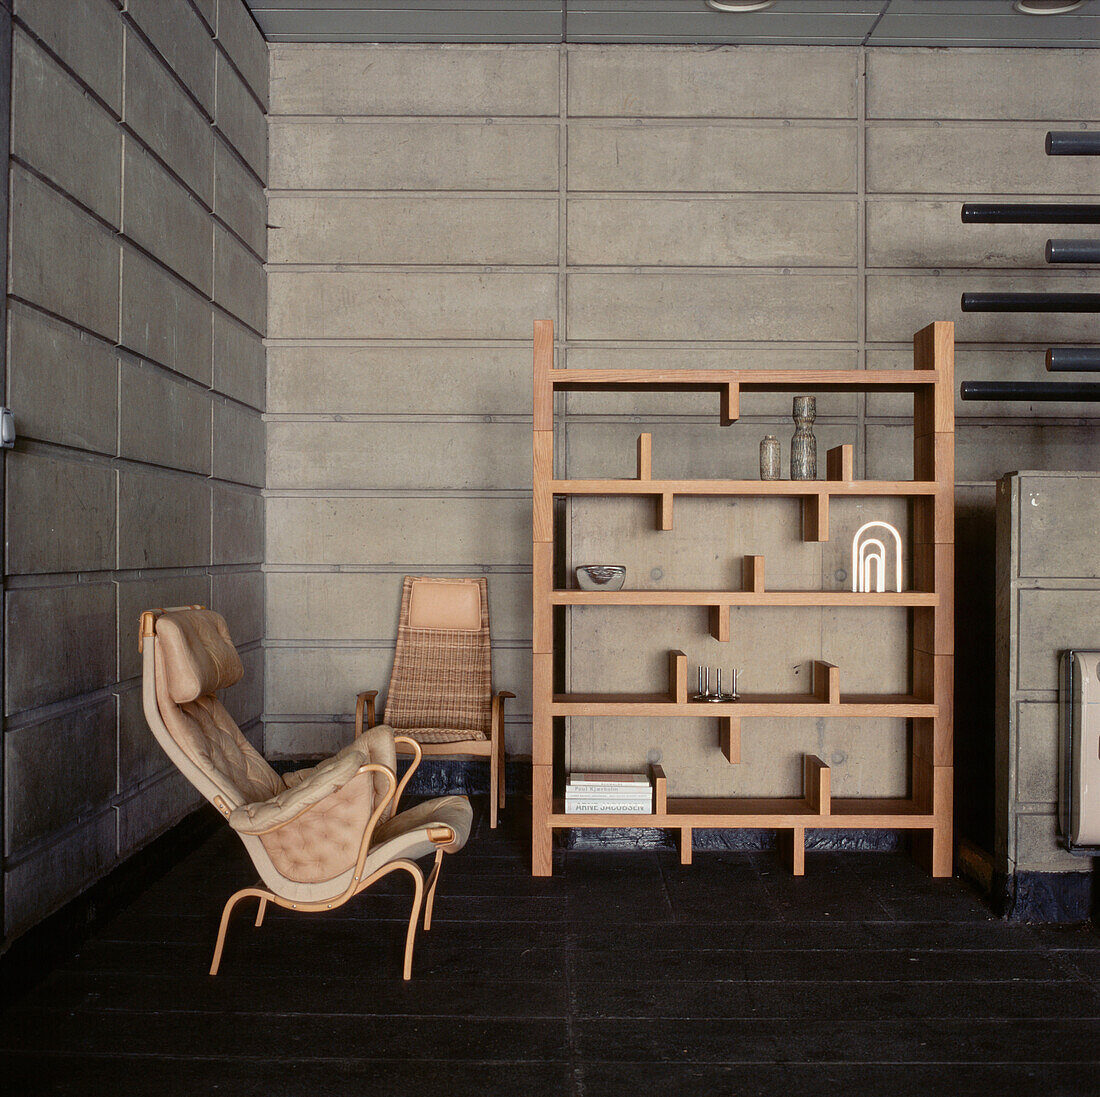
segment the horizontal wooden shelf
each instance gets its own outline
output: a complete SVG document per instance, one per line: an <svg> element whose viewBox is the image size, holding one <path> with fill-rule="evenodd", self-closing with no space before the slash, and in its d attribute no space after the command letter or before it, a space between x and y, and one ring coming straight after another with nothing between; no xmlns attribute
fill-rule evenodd
<svg viewBox="0 0 1100 1097"><path fill-rule="evenodd" d="M556 605L629 606L713 606L724 607L747 606L902 606L935 607L940 603L936 593L918 591L857 593L849 591L701 591L655 590L586 591L572 589L551 591L550 602Z"/></svg>
<svg viewBox="0 0 1100 1097"><path fill-rule="evenodd" d="M859 390L874 388L886 391L906 391L937 383L939 374L934 370L665 370L552 369L547 373L551 384L558 391L715 391L734 384L744 391L791 391L806 392Z"/></svg>
<svg viewBox="0 0 1100 1097"><path fill-rule="evenodd" d="M548 823L550 827L612 828L761 828L804 827L810 829L926 829L936 825L936 817L910 800L833 800L831 815L816 814L805 800L794 798L759 799L733 798L669 798L666 813L643 815L606 814L588 815L565 814L564 801L556 798Z"/></svg>
<svg viewBox="0 0 1100 1097"><path fill-rule="evenodd" d="M934 495L938 488L934 481L815 480L811 481L775 480L645 480L617 479L582 479L550 480L549 491L556 495L627 495L652 496L673 495L712 496L779 496L796 497L849 496L917 496Z"/></svg>
<svg viewBox="0 0 1100 1097"><path fill-rule="evenodd" d="M557 716L662 716L702 718L724 716L757 717L873 717L900 718L933 717L939 714L935 703L910 695L840 694L839 703L826 703L814 694L797 695L783 694L744 694L738 702L676 702L666 693L636 694L585 694L555 694L550 707L551 714Z"/></svg>

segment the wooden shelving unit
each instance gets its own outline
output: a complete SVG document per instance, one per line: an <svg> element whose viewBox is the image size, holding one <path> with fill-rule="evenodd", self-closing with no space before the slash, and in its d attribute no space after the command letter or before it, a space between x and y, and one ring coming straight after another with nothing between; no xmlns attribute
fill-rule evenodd
<svg viewBox="0 0 1100 1097"><path fill-rule="evenodd" d="M536 320L534 334L533 535L533 799L532 872L550 876L553 831L557 828L654 827L680 830L683 863L690 863L693 830L711 827L776 829L792 872L803 873L806 829L894 829L914 831L914 854L935 877L952 872L952 763L954 466L953 323L937 321L915 334L912 371L650 371L554 369L553 325ZM764 557L744 557L741 590L713 591L630 590L595 592L555 588L554 497L628 495L652 497L657 530L673 529L675 496L772 496L801 498L803 541L828 541L830 498L870 496L907 498L911 507L911 589L902 592L866 593L766 589ZM854 479L851 446L828 451L824 481L653 480L651 436L640 435L635 479L554 479L554 393L570 391L712 391L719 394L719 414L724 425L737 421L741 392L818 391L911 391L914 395L914 479L910 481L862 481ZM744 695L736 702L714 704L689 701L685 654L669 652L669 690L656 694L572 694L555 691L555 616L574 606L696 606L706 610L710 634L728 642L731 607L908 607L912 623L910 692L903 695L842 694L841 667L815 662L812 693L791 695ZM763 717L885 717L911 720L911 791L906 799L832 799L829 768L818 757L804 756L803 797L763 799L667 797L665 773L654 766L655 808L651 815L565 815L562 797L561 733L555 738L555 719L576 716L687 717L717 720L717 749L729 764L739 764L742 720Z"/></svg>

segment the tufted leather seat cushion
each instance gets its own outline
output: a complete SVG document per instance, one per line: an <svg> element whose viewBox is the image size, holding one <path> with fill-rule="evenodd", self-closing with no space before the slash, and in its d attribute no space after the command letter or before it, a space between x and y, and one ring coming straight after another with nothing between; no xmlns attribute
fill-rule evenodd
<svg viewBox="0 0 1100 1097"><path fill-rule="evenodd" d="M157 650L162 657L168 694L176 704L184 704L236 684L243 676L243 666L231 640L227 626L221 615L209 610L186 609L164 614L156 620Z"/></svg>

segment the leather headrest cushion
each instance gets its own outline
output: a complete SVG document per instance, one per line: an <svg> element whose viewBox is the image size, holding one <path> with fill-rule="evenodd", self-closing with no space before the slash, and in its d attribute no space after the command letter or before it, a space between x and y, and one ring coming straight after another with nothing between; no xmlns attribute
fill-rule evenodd
<svg viewBox="0 0 1100 1097"><path fill-rule="evenodd" d="M155 622L158 651L162 654L170 698L177 704L186 704L202 696L236 684L243 677L243 666L231 640L225 621L218 613L208 610L187 609L162 614Z"/></svg>
<svg viewBox="0 0 1100 1097"><path fill-rule="evenodd" d="M477 580L447 580L417 579L412 582L409 610L409 627L417 628L470 630L477 631L481 625L480 585Z"/></svg>

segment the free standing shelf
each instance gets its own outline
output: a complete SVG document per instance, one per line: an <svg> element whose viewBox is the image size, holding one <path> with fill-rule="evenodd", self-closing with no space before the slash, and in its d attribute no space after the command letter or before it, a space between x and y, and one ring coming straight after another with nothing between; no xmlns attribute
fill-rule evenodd
<svg viewBox="0 0 1100 1097"><path fill-rule="evenodd" d="M553 368L553 324L536 320L534 336L533 534L533 874L550 875L553 829L580 827L659 827L681 831L682 860L690 862L693 830L710 827L776 829L793 873L803 872L805 829L900 829L914 832L914 853L935 877L952 872L952 753L954 470L953 323L936 322L914 335L914 370L886 371L575 370ZM554 588L554 498L576 496L642 496L654 499L657 530L673 529L675 496L769 496L801 499L804 541L829 540L829 499L868 496L909 498L912 506L912 590L870 594L841 591L773 591L765 589L763 556L745 557L741 591L630 590L595 592ZM855 480L851 445L828 451L824 481L656 480L652 478L652 438L646 433L638 438L637 475L634 479L557 479L554 475L554 393L570 391L715 391L723 425L737 422L741 392L906 391L914 393L914 479L895 481ZM708 611L710 632L719 641L729 640L729 610L735 607L908 607L912 610L911 693L900 695L841 694L839 669L819 661L813 664L813 692L794 695L743 695L739 701L715 704L688 701L685 655L669 652L669 691L655 694L576 694L555 692L554 607L698 606ZM898 717L912 722L911 793L907 799L831 799L828 767L817 757L805 756L803 798L668 797L662 770L651 815L565 815L555 771L554 720L574 715L713 719L718 723L717 747L730 764L739 764L742 720L764 717Z"/></svg>

